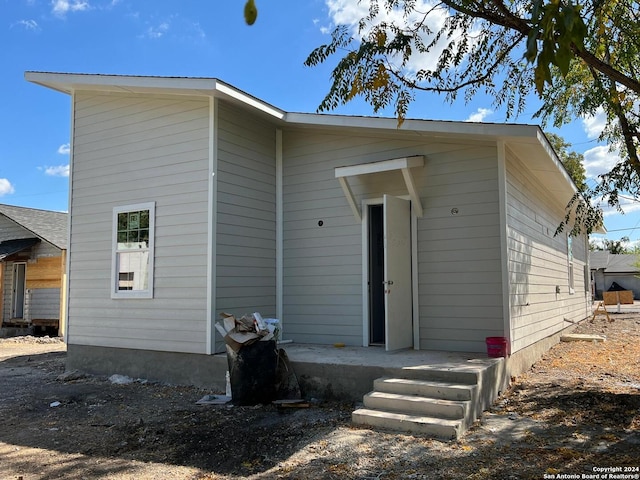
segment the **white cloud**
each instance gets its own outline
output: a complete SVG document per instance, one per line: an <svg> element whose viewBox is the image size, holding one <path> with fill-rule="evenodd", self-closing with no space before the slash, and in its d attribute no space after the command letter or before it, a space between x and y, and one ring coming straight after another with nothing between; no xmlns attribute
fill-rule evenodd
<svg viewBox="0 0 640 480"><path fill-rule="evenodd" d="M52 10L53 14L60 16L65 16L68 12L72 12L83 11L90 9L90 5L87 1L79 0L51 0Z"/></svg>
<svg viewBox="0 0 640 480"><path fill-rule="evenodd" d="M26 30L37 31L39 30L39 26L37 22L34 20L31 19L27 20L20 20L13 25L17 25L21 26Z"/></svg>
<svg viewBox="0 0 640 480"><path fill-rule="evenodd" d="M369 1L365 0L361 1L357 0L327 0L326 3L329 9L329 14L335 24L356 26L360 20L368 14L369 10Z"/></svg>
<svg viewBox="0 0 640 480"><path fill-rule="evenodd" d="M0 178L0 196L5 196L3 195L11 194L15 192L15 190L13 186L9 180L4 178Z"/></svg>
<svg viewBox="0 0 640 480"><path fill-rule="evenodd" d="M46 175L60 177L69 177L69 164L66 165L52 166L44 167L44 171Z"/></svg>
<svg viewBox="0 0 640 480"><path fill-rule="evenodd" d="M484 119L493 113L493 110L485 108L478 108L476 112L470 115L465 121L468 122L480 122L484 121Z"/></svg>
<svg viewBox="0 0 640 480"><path fill-rule="evenodd" d="M68 143L61 145L60 146L57 151L59 154L68 155L70 152L70 144Z"/></svg>
<svg viewBox="0 0 640 480"><path fill-rule="evenodd" d="M206 34L200 25L199 22L193 22L191 26L192 32L192 36L197 39L201 39L202 40L206 38Z"/></svg>
<svg viewBox="0 0 640 480"><path fill-rule="evenodd" d="M607 124L607 120L606 115L602 107L599 107L596 112L594 116L583 117L582 121L584 130L587 134L589 138L598 138L606 126Z"/></svg>
<svg viewBox="0 0 640 480"><path fill-rule="evenodd" d="M143 36L149 38L154 38L154 39L163 37L168 31L170 26L168 22L163 22L157 26L153 26L148 28L146 32Z"/></svg>
<svg viewBox="0 0 640 480"><path fill-rule="evenodd" d="M441 8L434 8L435 3L429 0L416 0L414 7L406 18L403 9L394 9L390 11L382 7L370 26L383 22L392 23L399 26L412 25L424 21L424 12L431 11L426 19L425 25L433 32L437 32L442 29L448 17L447 12ZM325 0L329 10L329 15L333 24L349 26L353 35L357 35L360 20L369 14L370 0ZM437 45L441 48L434 48L427 54L413 50L417 53L412 54L406 64L406 74L411 75L422 69L435 69L440 52L444 49L447 42L447 38L442 38ZM422 39L425 44L430 43L431 39L424 34ZM360 34L366 36L370 31L366 27ZM327 27L323 27L320 32L328 31Z"/></svg>
<svg viewBox="0 0 640 480"><path fill-rule="evenodd" d="M626 203L624 199L620 199L621 203L621 207L625 215L627 215L631 213L640 211L640 203L636 202L627 202ZM608 217L616 215L622 215L617 209L608 205L601 204L601 209L602 207L604 217Z"/></svg>
<svg viewBox="0 0 640 480"><path fill-rule="evenodd" d="M584 159L584 165L586 172L587 178L594 178L602 174L609 172L620 160L619 153L616 151L610 151L608 146L597 146L588 150L583 153Z"/></svg>

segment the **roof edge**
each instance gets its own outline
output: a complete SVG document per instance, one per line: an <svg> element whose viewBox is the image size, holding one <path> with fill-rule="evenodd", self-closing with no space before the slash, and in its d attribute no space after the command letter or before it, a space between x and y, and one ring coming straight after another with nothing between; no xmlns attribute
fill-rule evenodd
<svg viewBox="0 0 640 480"><path fill-rule="evenodd" d="M263 112L281 121L285 116L286 112L272 105L242 91L216 78L196 77L172 77L96 74L61 73L51 72L26 71L24 75L26 81L63 93L71 95L76 91L81 90L109 91L127 93L167 93L181 95L190 95L226 98Z"/></svg>

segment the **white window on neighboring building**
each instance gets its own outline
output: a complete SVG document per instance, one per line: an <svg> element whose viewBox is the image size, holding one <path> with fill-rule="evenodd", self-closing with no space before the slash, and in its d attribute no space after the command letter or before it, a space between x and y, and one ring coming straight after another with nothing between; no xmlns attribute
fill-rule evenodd
<svg viewBox="0 0 640 480"><path fill-rule="evenodd" d="M113 242L112 285L111 298L153 298L154 229L155 219L155 202L115 207L113 211Z"/></svg>
<svg viewBox="0 0 640 480"><path fill-rule="evenodd" d="M568 266L568 274L569 294L575 294L574 279L574 268L572 246L572 241L573 237L571 235L567 235L567 244Z"/></svg>

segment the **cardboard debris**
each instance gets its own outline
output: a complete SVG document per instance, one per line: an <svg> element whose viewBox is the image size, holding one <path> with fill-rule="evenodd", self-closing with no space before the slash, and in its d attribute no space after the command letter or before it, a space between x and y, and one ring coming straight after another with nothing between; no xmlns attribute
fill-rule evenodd
<svg viewBox="0 0 640 480"><path fill-rule="evenodd" d="M279 331L279 321L271 318L267 323L258 312L251 314L244 315L238 319L232 314L223 312L219 315L222 317L222 323L216 322L215 327L224 339L225 343L237 353L243 347L251 344L257 341L264 341L273 339Z"/></svg>
<svg viewBox="0 0 640 480"><path fill-rule="evenodd" d="M254 342L261 338L257 333L248 333L242 332L232 331L226 334L224 338L226 344L230 346L233 350L237 352L244 346L249 345Z"/></svg>

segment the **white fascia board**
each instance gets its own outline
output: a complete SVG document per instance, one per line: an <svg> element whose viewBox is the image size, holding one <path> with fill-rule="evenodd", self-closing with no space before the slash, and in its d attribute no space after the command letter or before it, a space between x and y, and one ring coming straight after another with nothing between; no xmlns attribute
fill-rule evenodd
<svg viewBox="0 0 640 480"><path fill-rule="evenodd" d="M243 92L219 81L216 81L215 87L216 91L256 109L266 113L280 120L284 118L286 114L285 112Z"/></svg>
<svg viewBox="0 0 640 480"><path fill-rule="evenodd" d="M281 121L285 116L285 112L214 78L160 77L142 76L106 75L38 72L27 71L24 76L27 81L64 93L69 94L79 90L87 90L132 93L150 93L220 97L227 98L268 114Z"/></svg>
<svg viewBox="0 0 640 480"><path fill-rule="evenodd" d="M335 168L335 177L337 178L384 172L388 171L399 170L422 166L424 165L424 158L421 154L417 156L405 157L377 162L368 163L351 166L339 167Z"/></svg>
<svg viewBox="0 0 640 480"><path fill-rule="evenodd" d="M27 81L69 94L78 90L97 90L131 92L152 91L160 90L175 93L183 91L184 93L201 94L214 91L216 83L215 79L205 78L136 76L116 75L35 72L29 71L24 73Z"/></svg>
<svg viewBox="0 0 640 480"><path fill-rule="evenodd" d="M578 190L575 184L566 169L557 155L543 131L540 129L538 129L538 134L537 138L542 147L550 158L555 168L565 179L571 186L573 193L576 193Z"/></svg>
<svg viewBox="0 0 640 480"><path fill-rule="evenodd" d="M539 127L534 125L518 124L489 124L455 121L417 120L406 119L400 126L396 118L387 118L322 114L296 113L288 112L285 117L285 121L289 124L303 126L314 126L381 129L393 131L422 133L426 134L448 136L462 136L487 137L487 140L508 137L514 139L528 139L532 142L537 142Z"/></svg>

